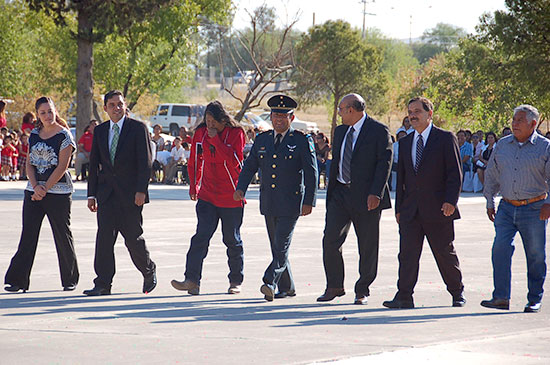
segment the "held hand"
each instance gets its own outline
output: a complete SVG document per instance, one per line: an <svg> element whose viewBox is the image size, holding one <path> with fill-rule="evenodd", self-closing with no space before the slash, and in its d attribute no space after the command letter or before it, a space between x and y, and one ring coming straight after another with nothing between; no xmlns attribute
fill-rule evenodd
<svg viewBox="0 0 550 365"><path fill-rule="evenodd" d="M550 204L544 204L541 209L540 214L540 220L546 220L550 218Z"/></svg>
<svg viewBox="0 0 550 365"><path fill-rule="evenodd" d="M211 138L215 137L217 134L218 133L216 129L214 128L209 128L207 129L208 133L208 136Z"/></svg>
<svg viewBox="0 0 550 365"><path fill-rule="evenodd" d="M239 201L243 200L245 195L243 191L239 190L236 190L234 193L233 198L235 201Z"/></svg>
<svg viewBox="0 0 550 365"><path fill-rule="evenodd" d="M400 222L400 213L396 213L395 216L397 224L401 223Z"/></svg>
<svg viewBox="0 0 550 365"><path fill-rule="evenodd" d="M380 202L380 198L377 196L372 194L368 196L367 205L369 211L372 210L376 209L379 206Z"/></svg>
<svg viewBox="0 0 550 365"><path fill-rule="evenodd" d="M189 193L190 198L192 201L196 201L197 199L197 194L191 193Z"/></svg>
<svg viewBox="0 0 550 365"><path fill-rule="evenodd" d="M444 216L448 217L452 215L455 211L455 206L449 203L443 203L441 210L442 211Z"/></svg>
<svg viewBox="0 0 550 365"><path fill-rule="evenodd" d="M135 205L139 206L143 206L145 203L145 197L146 197L145 193L140 192L136 192L135 197Z"/></svg>
<svg viewBox="0 0 550 365"><path fill-rule="evenodd" d="M97 206L96 199L94 198L88 198L87 205L88 209L92 212L97 212Z"/></svg>
<svg viewBox="0 0 550 365"><path fill-rule="evenodd" d="M490 220L490 221L494 222L495 220L495 209L493 208L488 208L487 211L487 215Z"/></svg>
<svg viewBox="0 0 550 365"><path fill-rule="evenodd" d="M46 188L42 185L39 185L39 184L35 186L34 191L35 195L36 195L41 198L45 197L47 192Z"/></svg>
<svg viewBox="0 0 550 365"><path fill-rule="evenodd" d="M31 200L34 201L38 201L42 200L42 197L36 194L36 192L31 196Z"/></svg>
<svg viewBox="0 0 550 365"><path fill-rule="evenodd" d="M301 216L306 216L310 214L311 214L312 210L313 207L310 205L303 205L301 211Z"/></svg>

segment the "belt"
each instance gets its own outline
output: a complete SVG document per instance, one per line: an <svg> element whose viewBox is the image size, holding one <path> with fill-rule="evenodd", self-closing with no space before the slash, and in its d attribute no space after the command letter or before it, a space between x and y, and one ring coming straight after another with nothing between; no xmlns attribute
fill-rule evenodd
<svg viewBox="0 0 550 365"><path fill-rule="evenodd" d="M502 199L505 201L517 207L527 205L536 202L546 199L547 195L546 193L539 196L530 199L520 200L512 200L504 198Z"/></svg>
<svg viewBox="0 0 550 365"><path fill-rule="evenodd" d="M350 189L349 188L351 187L351 183L345 184L344 184L339 181L337 181L339 183L337 184L343 187L346 188Z"/></svg>

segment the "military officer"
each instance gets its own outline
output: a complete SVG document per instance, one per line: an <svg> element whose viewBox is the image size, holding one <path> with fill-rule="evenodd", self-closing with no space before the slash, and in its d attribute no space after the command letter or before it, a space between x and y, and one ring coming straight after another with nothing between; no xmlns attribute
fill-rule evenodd
<svg viewBox="0 0 550 365"><path fill-rule="evenodd" d="M301 132L293 129L290 125L294 118L294 110L297 106L296 100L284 95L275 95L268 100L268 105L271 109L271 119L274 130L265 132L257 136L248 158L245 160L234 195L234 200L242 200L254 174L260 169L260 213L264 215L272 251L272 261L264 273L263 284L260 289L266 300L271 302L275 298L295 297L295 288L288 259L289 246L298 217L310 214L315 203L317 184L316 158L312 139Z"/></svg>

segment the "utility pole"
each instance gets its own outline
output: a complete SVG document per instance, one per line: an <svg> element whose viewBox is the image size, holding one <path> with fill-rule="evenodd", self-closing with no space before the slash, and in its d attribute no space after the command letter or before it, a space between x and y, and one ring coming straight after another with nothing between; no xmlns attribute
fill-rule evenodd
<svg viewBox="0 0 550 365"><path fill-rule="evenodd" d="M361 2L363 5L363 21L362 32L362 36L363 40L365 38L366 24L366 15L370 15L374 16L377 14L371 13L367 13L366 9L367 3L368 2L374 3L376 1L374 0L370 1L366 0L360 0L360 4Z"/></svg>
<svg viewBox="0 0 550 365"><path fill-rule="evenodd" d="M409 40L409 46L413 45L412 44L412 14L410 14L410 23Z"/></svg>

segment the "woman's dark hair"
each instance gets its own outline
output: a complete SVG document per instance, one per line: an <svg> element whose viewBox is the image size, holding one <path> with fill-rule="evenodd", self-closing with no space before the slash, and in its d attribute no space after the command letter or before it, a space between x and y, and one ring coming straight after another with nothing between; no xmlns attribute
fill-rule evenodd
<svg viewBox="0 0 550 365"><path fill-rule="evenodd" d="M67 123L64 119L60 117L53 101L50 97L46 97L45 96L38 98L35 104L35 109L38 113L38 108L43 104L47 103L49 104L54 108L55 112L55 121L59 124L65 129L69 129L69 127ZM39 130L43 128L43 124L39 117L37 119L36 128Z"/></svg>
<svg viewBox="0 0 550 365"><path fill-rule="evenodd" d="M498 139L497 135L493 132L487 132L485 135L485 142L487 142L487 137L491 135L494 137L495 141L495 144L498 140Z"/></svg>
<svg viewBox="0 0 550 365"><path fill-rule="evenodd" d="M5 111L6 103L2 100L0 100L0 117L6 118L5 117Z"/></svg>
<svg viewBox="0 0 550 365"><path fill-rule="evenodd" d="M36 118L35 114L31 112L27 112L23 117L23 123L31 124Z"/></svg>
<svg viewBox="0 0 550 365"><path fill-rule="evenodd" d="M219 123L223 123L227 126L235 128L242 128L242 126L231 117L220 102L216 100L217 101L210 102L206 107L202 122L194 129L198 129L206 126L206 115L209 114Z"/></svg>

